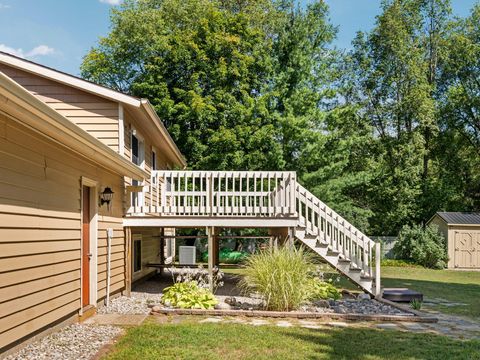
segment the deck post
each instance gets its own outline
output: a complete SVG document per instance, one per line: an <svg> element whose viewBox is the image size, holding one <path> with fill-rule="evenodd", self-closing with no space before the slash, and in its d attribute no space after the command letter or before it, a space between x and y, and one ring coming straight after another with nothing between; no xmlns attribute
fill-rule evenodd
<svg viewBox="0 0 480 360"><path fill-rule="evenodd" d="M214 257L214 227L208 227L206 228L208 239L208 274L209 284L209 288L213 293L213 269L215 260Z"/></svg>
<svg viewBox="0 0 480 360"><path fill-rule="evenodd" d="M131 296L132 271L131 266L132 266L131 251L132 247L131 240L131 228L126 226L125 231L126 254L125 279L125 283L126 287L125 292L126 296L129 297Z"/></svg>
<svg viewBox="0 0 480 360"><path fill-rule="evenodd" d="M375 295L376 299L381 297L381 269L380 271L381 263L381 243L376 241L375 246Z"/></svg>

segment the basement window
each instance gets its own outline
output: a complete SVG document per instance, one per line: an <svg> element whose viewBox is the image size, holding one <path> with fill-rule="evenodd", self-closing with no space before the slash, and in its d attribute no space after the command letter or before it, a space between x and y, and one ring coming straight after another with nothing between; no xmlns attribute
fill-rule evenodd
<svg viewBox="0 0 480 360"><path fill-rule="evenodd" d="M142 270L142 265L141 246L141 237L133 240L133 271L134 273L138 272Z"/></svg>

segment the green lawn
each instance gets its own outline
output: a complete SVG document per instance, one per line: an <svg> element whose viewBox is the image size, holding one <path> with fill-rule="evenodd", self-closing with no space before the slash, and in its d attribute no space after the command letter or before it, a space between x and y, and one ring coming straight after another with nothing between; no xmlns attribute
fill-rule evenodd
<svg viewBox="0 0 480 360"><path fill-rule="evenodd" d="M480 272L466 271L442 270L435 270L418 267L390 267L384 266L382 269L382 287L406 287L423 293L426 299L431 298L439 298L447 300L451 302L462 303L467 305L455 306L435 305L434 309L449 314L464 315L464 316L480 318ZM357 289L356 287L343 277L337 285L337 286L351 290ZM241 275L243 273L242 269L229 269L225 272L233 273ZM337 277L336 273L328 273L327 277Z"/></svg>
<svg viewBox="0 0 480 360"><path fill-rule="evenodd" d="M104 359L134 360L165 359L256 359L362 359L366 360L389 359L401 360L430 359L462 359L469 360L480 359L480 341L456 341L447 337L434 335L358 328L333 329L309 329L297 327L285 328L269 326L256 326L226 323L219 324L187 322L161 324L147 323L139 327L128 329L127 333Z"/></svg>

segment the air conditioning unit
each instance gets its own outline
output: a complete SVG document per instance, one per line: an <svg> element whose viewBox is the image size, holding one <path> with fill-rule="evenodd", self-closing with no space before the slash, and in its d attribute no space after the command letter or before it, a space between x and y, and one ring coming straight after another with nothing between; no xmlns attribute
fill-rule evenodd
<svg viewBox="0 0 480 360"><path fill-rule="evenodd" d="M179 261L180 265L195 265L196 263L196 247L194 246L179 246Z"/></svg>

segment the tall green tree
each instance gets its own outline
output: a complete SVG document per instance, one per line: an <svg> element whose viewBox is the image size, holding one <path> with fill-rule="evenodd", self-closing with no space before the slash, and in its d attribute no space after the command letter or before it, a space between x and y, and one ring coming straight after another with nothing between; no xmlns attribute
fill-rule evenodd
<svg viewBox="0 0 480 360"><path fill-rule="evenodd" d="M307 121L311 121L319 111L317 104L322 95L318 93L319 79L326 76L319 71L320 57L333 37L334 29L327 23L327 7L321 0L304 9L294 7L293 1L248 0L238 1L194 0L127 0L119 10L112 10L110 34L87 54L82 65L82 75L86 78L138 96L149 98L187 159L190 167L196 169L276 169L293 168L292 163L297 156L297 141L305 139L301 134Z"/></svg>
<svg viewBox="0 0 480 360"><path fill-rule="evenodd" d="M363 116L367 117L374 128L378 141L374 158L376 165L372 169L375 188L371 193L370 202L374 212L372 223L372 231L395 233L403 224L422 221L431 211L432 180L435 176L433 167L431 149L438 132L436 93L441 59L440 45L445 36L448 25L450 9L448 0L392 0L382 2L383 12L378 16L376 26L369 35L359 34L354 43L355 49L352 55L357 69L356 97L362 105Z"/></svg>

